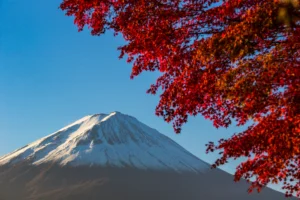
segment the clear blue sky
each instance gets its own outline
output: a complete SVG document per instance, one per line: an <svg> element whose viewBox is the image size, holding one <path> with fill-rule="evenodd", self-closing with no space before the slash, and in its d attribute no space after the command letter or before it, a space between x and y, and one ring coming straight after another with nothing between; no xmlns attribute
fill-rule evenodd
<svg viewBox="0 0 300 200"><path fill-rule="evenodd" d="M0 156L51 133L76 120L88 114L101 113L107 113L117 111L134 116L141 121L165 134L180 144L198 157L210 163L216 159L216 154L205 155L205 144L209 141L216 141L222 137L227 137L240 130L236 128L222 129L215 129L210 121L205 120L201 117L191 118L188 123L184 126L181 134L177 135L173 132L172 125L165 122L154 114L155 107L159 100L158 96L147 95L146 91L151 83L155 81L157 73L145 73L133 80L129 78L131 67L125 60L119 60L117 47L125 42L120 37L116 38L109 33L100 37L93 37L86 31L78 33L72 18L64 16L63 12L57 8L62 0L0 0ZM222 168L232 173L236 163L231 163Z"/></svg>

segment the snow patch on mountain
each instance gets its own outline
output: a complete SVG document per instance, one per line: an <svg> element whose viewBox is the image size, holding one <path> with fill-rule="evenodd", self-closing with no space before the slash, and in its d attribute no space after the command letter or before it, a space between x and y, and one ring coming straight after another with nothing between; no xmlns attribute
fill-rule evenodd
<svg viewBox="0 0 300 200"><path fill-rule="evenodd" d="M169 138L164 135L140 122L133 117L117 112L113 112L109 114L99 114L87 116L69 125L50 135L36 141L0 158L0 165L13 164L25 161L38 165L43 163L54 162L63 165L70 165L74 166L83 165L95 165L119 167L132 167L142 169L173 170L178 171L189 171L200 172L209 169L209 165L193 155Z"/></svg>

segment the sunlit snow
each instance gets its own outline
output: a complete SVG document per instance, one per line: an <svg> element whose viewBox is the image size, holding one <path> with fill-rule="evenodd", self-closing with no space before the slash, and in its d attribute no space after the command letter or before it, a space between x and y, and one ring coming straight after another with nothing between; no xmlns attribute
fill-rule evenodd
<svg viewBox="0 0 300 200"><path fill-rule="evenodd" d="M81 165L94 165L124 167L133 167L143 169L150 169L184 171L191 171L200 172L209 168L209 165L203 162L166 136L140 122L133 117L117 112L113 112L109 114L99 114L87 116L65 127L54 133L0 158L0 165L17 163L25 160L30 162L35 165L50 162L55 162L61 165L65 165L69 164L74 166Z"/></svg>

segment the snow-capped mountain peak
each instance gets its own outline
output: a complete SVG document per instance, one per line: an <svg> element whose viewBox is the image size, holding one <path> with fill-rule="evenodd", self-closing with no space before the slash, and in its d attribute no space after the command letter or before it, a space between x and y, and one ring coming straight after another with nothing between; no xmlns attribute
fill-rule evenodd
<svg viewBox="0 0 300 200"><path fill-rule="evenodd" d="M131 167L143 169L169 170L182 171L194 171L198 172L209 168L209 165L194 156L179 145L164 135L140 122L133 117L117 112L113 112L109 114L98 114L86 116L50 135L36 141L0 158L0 165L13 164L26 161L36 165L44 163L54 162L63 165L95 165L119 167Z"/></svg>

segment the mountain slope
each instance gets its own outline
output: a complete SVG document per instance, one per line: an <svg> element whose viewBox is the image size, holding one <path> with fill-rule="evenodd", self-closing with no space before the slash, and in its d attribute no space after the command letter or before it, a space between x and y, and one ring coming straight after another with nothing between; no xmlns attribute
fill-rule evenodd
<svg viewBox="0 0 300 200"><path fill-rule="evenodd" d="M285 200L284 194L264 188L261 193L247 194L248 184L244 181L235 184L232 176L220 170L210 170L205 173L197 173L187 172L181 173L162 171L157 170L153 171L128 168L116 168L95 166L64 166L53 164L42 164L33 166L31 165L18 163L12 167L0 167L0 199L5 200L100 200L182 200L281 200Z"/></svg>

